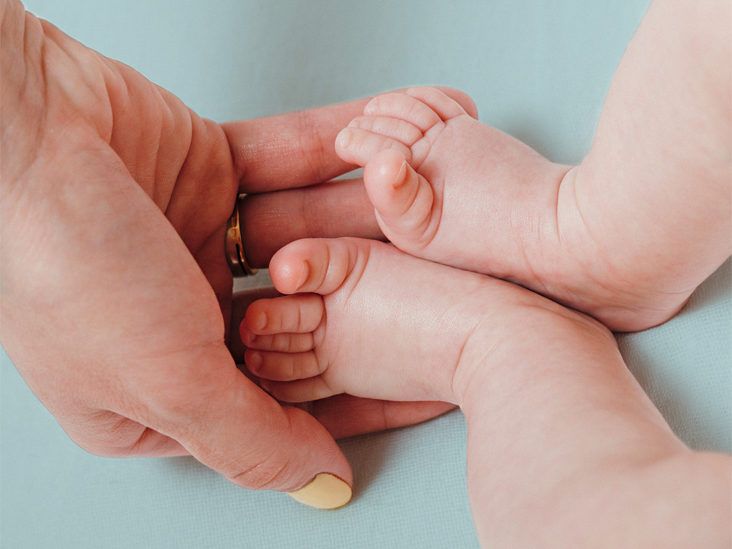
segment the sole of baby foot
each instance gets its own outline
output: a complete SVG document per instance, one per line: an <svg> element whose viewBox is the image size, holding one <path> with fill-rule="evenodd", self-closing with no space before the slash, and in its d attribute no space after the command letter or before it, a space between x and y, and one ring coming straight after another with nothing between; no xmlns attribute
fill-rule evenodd
<svg viewBox="0 0 732 549"><path fill-rule="evenodd" d="M261 380L262 386L278 399L290 402L310 401L345 392L357 396L390 400L438 400L460 404L452 384L467 361L466 351L474 338L505 340L515 333L512 308L541 297L505 282L426 261L404 254L389 244L353 238L307 239L294 242L277 252L270 265L270 273L276 288L286 296L254 302L249 308L241 326L242 339L248 347L244 361L250 371Z"/></svg>

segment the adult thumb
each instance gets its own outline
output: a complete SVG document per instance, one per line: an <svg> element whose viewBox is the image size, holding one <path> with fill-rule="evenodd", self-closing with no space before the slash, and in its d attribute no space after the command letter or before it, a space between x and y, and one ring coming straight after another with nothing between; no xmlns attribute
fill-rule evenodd
<svg viewBox="0 0 732 549"><path fill-rule="evenodd" d="M195 353L186 353L184 360L195 368L182 367L179 371L196 372L195 381L171 384L154 391L156 397L147 405L152 414L152 427L176 440L197 459L239 485L247 488L286 491L299 502L316 508L331 509L346 505L352 496L352 469L331 435L317 420L301 409L282 406L243 375L236 367L227 349L223 344Z"/></svg>

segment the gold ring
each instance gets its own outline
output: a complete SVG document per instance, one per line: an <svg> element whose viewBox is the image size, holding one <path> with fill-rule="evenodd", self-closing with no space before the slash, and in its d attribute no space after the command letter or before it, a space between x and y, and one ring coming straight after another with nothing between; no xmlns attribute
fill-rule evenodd
<svg viewBox="0 0 732 549"><path fill-rule="evenodd" d="M243 236L240 224L239 209L239 205L241 197L238 195L233 212L227 223L227 228L225 236L225 248L227 261L234 277L243 277L255 274L257 270L252 268L247 261L245 254Z"/></svg>

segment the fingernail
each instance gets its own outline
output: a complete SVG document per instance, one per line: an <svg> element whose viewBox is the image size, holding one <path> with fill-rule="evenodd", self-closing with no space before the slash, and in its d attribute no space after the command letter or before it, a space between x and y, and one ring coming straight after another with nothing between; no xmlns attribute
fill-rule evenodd
<svg viewBox="0 0 732 549"><path fill-rule="evenodd" d="M326 473L320 473L301 489L288 493L292 498L301 503L308 506L320 509L335 509L346 505L350 500L352 496L352 489L346 482L332 474Z"/></svg>

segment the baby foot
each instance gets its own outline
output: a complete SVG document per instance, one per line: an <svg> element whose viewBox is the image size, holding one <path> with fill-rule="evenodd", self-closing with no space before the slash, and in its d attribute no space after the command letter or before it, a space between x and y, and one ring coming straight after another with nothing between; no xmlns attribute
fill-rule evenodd
<svg viewBox="0 0 732 549"><path fill-rule="evenodd" d="M353 120L336 139L336 151L345 160L365 167L364 182L381 228L392 243L410 254L469 270L520 280L538 290L547 290L540 267L552 252L556 234L556 221L553 210L559 185L569 167L553 164L524 144L474 119L456 102L436 88L415 88L377 96L364 108L364 115Z"/></svg>
<svg viewBox="0 0 732 549"><path fill-rule="evenodd" d="M401 252L390 245L370 240L343 238L339 239L310 239L297 241L280 250L271 261L270 272L276 288L289 296L259 300L250 305L240 328L242 340L247 347L245 361L248 368L277 399L290 402L310 401L345 392L358 396L391 400L438 400L460 404L461 380L472 376L465 374L489 354L489 350L510 340L526 325L526 319L518 320L519 310L531 310L533 315L544 307L560 307L537 295L505 282L418 259Z"/></svg>
<svg viewBox="0 0 732 549"><path fill-rule="evenodd" d="M664 320L676 312L686 296L672 300L649 291L639 291L632 278L613 268L614 260L622 251L605 249L595 235L588 235L574 196L575 170L551 162L523 143L470 117L460 105L436 88L417 88L377 96L364 108L364 115L354 119L338 136L335 149L344 160L365 167L364 182L382 231L395 246L413 255L461 268L512 280L563 303L590 313L615 329L641 329Z"/></svg>

